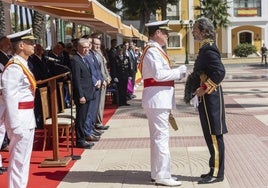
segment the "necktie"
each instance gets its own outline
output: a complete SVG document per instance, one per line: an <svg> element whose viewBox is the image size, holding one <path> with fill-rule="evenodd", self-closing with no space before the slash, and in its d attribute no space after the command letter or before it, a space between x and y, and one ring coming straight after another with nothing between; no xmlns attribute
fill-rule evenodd
<svg viewBox="0 0 268 188"><path fill-rule="evenodd" d="M87 68L89 68L89 65L85 57L82 58L84 63L86 64Z"/></svg>

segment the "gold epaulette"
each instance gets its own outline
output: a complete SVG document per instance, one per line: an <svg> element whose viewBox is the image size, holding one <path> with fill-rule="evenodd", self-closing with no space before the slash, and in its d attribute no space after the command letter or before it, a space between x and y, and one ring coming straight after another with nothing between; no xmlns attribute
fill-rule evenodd
<svg viewBox="0 0 268 188"><path fill-rule="evenodd" d="M202 46L210 45L210 46L215 42L213 40L208 38L209 39L205 39L200 42L200 48L204 47Z"/></svg>

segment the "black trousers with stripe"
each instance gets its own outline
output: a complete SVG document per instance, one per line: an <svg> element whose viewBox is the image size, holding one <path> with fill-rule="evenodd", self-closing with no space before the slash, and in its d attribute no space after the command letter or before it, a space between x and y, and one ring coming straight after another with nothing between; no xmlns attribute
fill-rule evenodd
<svg viewBox="0 0 268 188"><path fill-rule="evenodd" d="M223 134L219 135L215 135L211 134L208 126L206 123L202 123L206 117L204 117L200 116L201 122L203 132L204 136L210 155L209 163L210 171L210 175L214 176L215 177L223 177L224 175L224 168L225 152L225 148L224 143Z"/></svg>

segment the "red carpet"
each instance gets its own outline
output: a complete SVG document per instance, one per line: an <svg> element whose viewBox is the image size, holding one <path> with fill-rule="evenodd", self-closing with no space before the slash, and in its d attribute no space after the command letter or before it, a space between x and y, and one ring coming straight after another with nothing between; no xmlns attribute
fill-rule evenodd
<svg viewBox="0 0 268 188"><path fill-rule="evenodd" d="M43 130L36 130L33 150L31 158L30 172L29 177L28 188L55 188L65 176L68 172L75 162L75 160L71 161L66 167L40 168L39 166L42 161L47 158L53 158L53 153L52 149L48 149L44 152L42 151L43 137ZM71 154L71 148L67 153L65 138L60 138L59 145L59 157L70 156ZM114 106L109 105L105 107L104 116L104 125L111 118L114 113L116 109ZM2 174L4 175L0 175L0 182L1 188L7 188L7 173ZM3 166L8 166L9 156L9 152L1 152L3 160ZM79 148L74 148L74 155L81 155L84 150Z"/></svg>

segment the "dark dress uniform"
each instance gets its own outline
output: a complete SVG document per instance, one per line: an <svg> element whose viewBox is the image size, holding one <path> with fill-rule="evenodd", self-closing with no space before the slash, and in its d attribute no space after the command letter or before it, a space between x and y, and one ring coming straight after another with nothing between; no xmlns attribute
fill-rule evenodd
<svg viewBox="0 0 268 188"><path fill-rule="evenodd" d="M131 75L130 65L129 61L129 57L128 57L124 55L120 56L116 56L116 67L117 73L116 77L117 77L119 81L117 84L118 84L119 94L119 104L120 106L124 105L128 105L127 102L127 91L128 77L132 76Z"/></svg>
<svg viewBox="0 0 268 188"><path fill-rule="evenodd" d="M210 169L209 176L224 178L224 145L223 134L228 133L225 120L225 114L224 99L221 85L220 85L225 75L225 69L221 61L221 57L217 47L213 41L208 41L202 44L195 62L193 72L190 76L192 78L190 83L185 83L191 86L191 93L195 93L196 89L200 87L205 87L206 92L203 96L199 97L199 103L198 108L200 119L201 124L203 132L210 154L210 158L209 163ZM208 85L210 87L209 91L206 90Z"/></svg>

